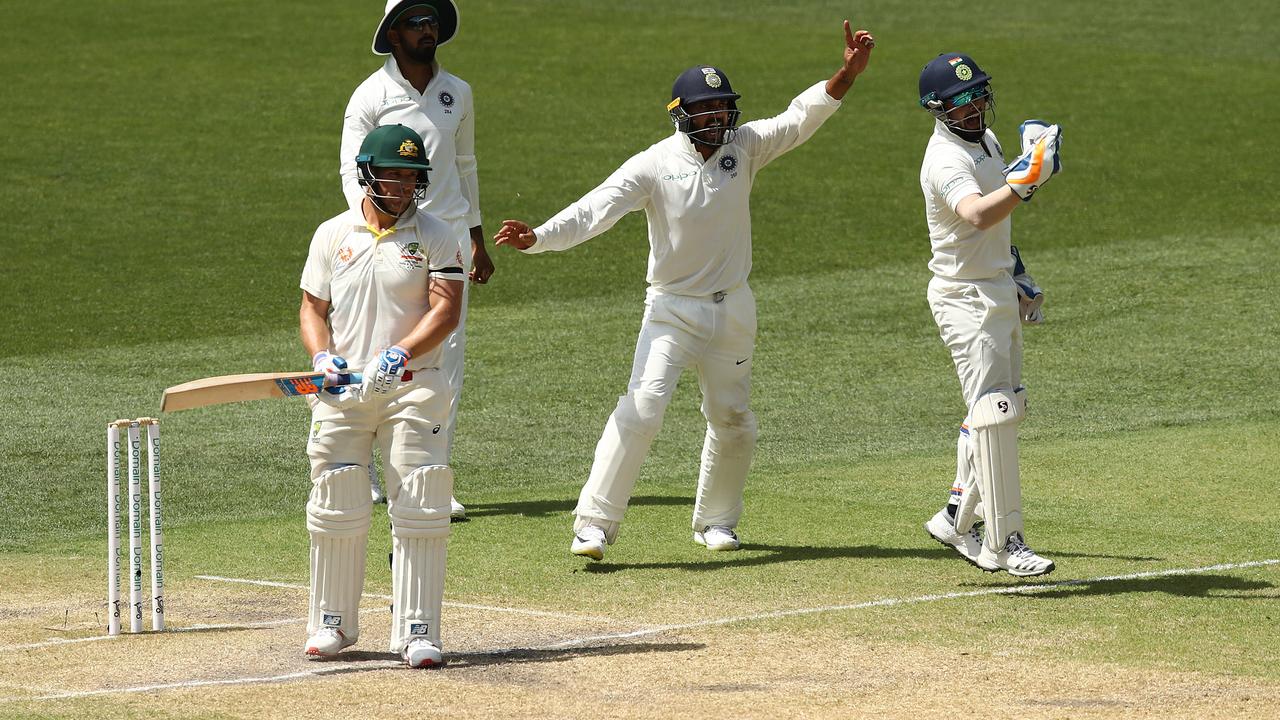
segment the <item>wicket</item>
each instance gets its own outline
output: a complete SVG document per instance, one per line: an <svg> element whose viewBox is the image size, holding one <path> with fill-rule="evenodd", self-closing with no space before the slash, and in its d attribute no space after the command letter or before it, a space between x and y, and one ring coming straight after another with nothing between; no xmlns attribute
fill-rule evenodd
<svg viewBox="0 0 1280 720"><path fill-rule="evenodd" d="M142 632L143 613L142 582L141 514L142 510L141 471L142 444L140 427L147 427L149 500L152 631L164 630L162 510L160 476L160 435L158 419L145 417L134 420L123 419L107 424L108 610L109 616L108 635L119 635L121 627L121 612L119 578L121 552L119 531L120 513L121 429L125 427L128 444L128 510L130 559L129 563L130 589L129 605L130 633Z"/></svg>

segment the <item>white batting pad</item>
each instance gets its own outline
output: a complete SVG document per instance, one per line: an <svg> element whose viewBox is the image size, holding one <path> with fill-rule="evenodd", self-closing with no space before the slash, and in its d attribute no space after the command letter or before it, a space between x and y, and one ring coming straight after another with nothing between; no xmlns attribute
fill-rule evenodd
<svg viewBox="0 0 1280 720"><path fill-rule="evenodd" d="M979 397L971 410L971 437L976 441L973 448L979 490L982 498L982 515L985 522L985 544L992 552L1000 552L1011 533L1023 531L1020 481L1018 465L1017 428L1025 414L1025 393L1017 393L1005 390L996 390Z"/></svg>
<svg viewBox="0 0 1280 720"><path fill-rule="evenodd" d="M402 480L397 491L388 498L388 513L391 519L393 544L392 569L392 594L393 600L390 650L399 653L410 638L421 636L440 647L440 618L443 599L453 480L451 468L446 465L432 465L416 469Z"/></svg>
<svg viewBox="0 0 1280 720"><path fill-rule="evenodd" d="M371 517L371 504L368 470L361 466L347 466L322 472L315 480L307 507L307 525L311 538L309 635L324 627L338 628L349 640L355 641L359 635L358 610L365 572L367 541Z"/></svg>
<svg viewBox="0 0 1280 720"><path fill-rule="evenodd" d="M693 515L693 529L698 532L714 524L731 528L736 527L743 510L743 494L757 438L757 422L753 413L748 411L741 414L741 422L734 426L714 426L709 424L705 435L700 474Z"/></svg>

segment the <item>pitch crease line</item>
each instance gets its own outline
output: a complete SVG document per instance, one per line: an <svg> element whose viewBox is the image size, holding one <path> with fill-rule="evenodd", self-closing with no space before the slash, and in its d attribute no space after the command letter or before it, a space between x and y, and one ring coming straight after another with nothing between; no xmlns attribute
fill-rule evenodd
<svg viewBox="0 0 1280 720"><path fill-rule="evenodd" d="M1148 578L1198 574L1217 571L1253 568L1280 564L1280 558L1257 561L1218 564L1209 566L1096 577L1033 585L1010 586L970 591L925 595L908 598L886 598L859 603L796 609L662 626L624 633L586 637L532 648L517 648L498 649L471 654L500 654L523 650L543 650L564 649L611 640L618 640L683 630L776 618L879 607L886 607L990 595L1031 593L1093 583L1114 582ZM176 683L51 694L29 698L0 698L0 703L43 700L68 699L93 696L208 686L285 682L290 680L356 670L377 670L399 666L400 662L388 661L384 663L353 663L273 676L217 680L195 680ZM297 589L301 586L265 581L239 580L198 575L202 579L219 580ZM79 642L87 639L63 641Z"/></svg>
<svg viewBox="0 0 1280 720"><path fill-rule="evenodd" d="M545 617L595 622L606 622L621 624L616 618L611 618L537 610L445 601L444 606L449 607L496 612L537 617ZM306 585L269 581L206 575L196 575L195 578L210 581L299 590L310 590ZM393 598L389 595L365 592L361 597L383 600L390 602Z"/></svg>
<svg viewBox="0 0 1280 720"><path fill-rule="evenodd" d="M10 646L0 646L0 654L16 650L25 650L81 643L102 641L116 639L123 639L136 635L141 636L146 635L226 629L230 630L267 628L307 622L307 618L287 618L278 620L219 624L200 624L183 627L170 627L161 632L149 631L141 633L124 633L115 636L109 635L90 636L81 638L57 639Z"/></svg>
<svg viewBox="0 0 1280 720"><path fill-rule="evenodd" d="M1017 585L969 591L925 595L908 598L886 598L851 604L782 610L766 613L714 619L654 627L628 632L584 637L534 648L538 650L566 649L597 642L649 636L669 632L780 618L881 607L887 607L991 595L1023 594L1087 584L1124 581L1150 578L1197 574L1226 570L1246 569L1280 564L1280 558L1257 561L1219 564L1197 568L1187 568L1098 577L1032 585Z"/></svg>

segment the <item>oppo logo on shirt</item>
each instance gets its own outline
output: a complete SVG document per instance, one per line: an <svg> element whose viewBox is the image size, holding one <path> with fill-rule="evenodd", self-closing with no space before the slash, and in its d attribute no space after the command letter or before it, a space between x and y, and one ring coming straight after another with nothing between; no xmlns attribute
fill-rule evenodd
<svg viewBox="0 0 1280 720"><path fill-rule="evenodd" d="M668 174L663 176L662 180L673 181L680 181L692 177L697 173L689 172L682 172L678 174Z"/></svg>

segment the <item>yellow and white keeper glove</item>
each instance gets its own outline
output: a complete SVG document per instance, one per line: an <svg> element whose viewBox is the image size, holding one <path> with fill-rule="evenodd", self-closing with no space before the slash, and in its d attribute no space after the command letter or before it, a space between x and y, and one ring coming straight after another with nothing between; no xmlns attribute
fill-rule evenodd
<svg viewBox="0 0 1280 720"><path fill-rule="evenodd" d="M1021 155L1004 169L1006 182L1010 187L1024 202L1029 201L1033 194L1055 174L1061 170L1060 150L1061 130L1058 125L1048 125L1042 120L1028 120L1021 124L1019 130L1021 143L1023 150Z"/></svg>
<svg viewBox="0 0 1280 720"><path fill-rule="evenodd" d="M1027 272L1017 247L1011 245L1011 253L1015 260L1015 267L1013 273L1013 279L1017 287L1020 310L1020 318L1022 323L1036 325L1044 323L1044 313L1042 307L1045 297L1044 292Z"/></svg>

